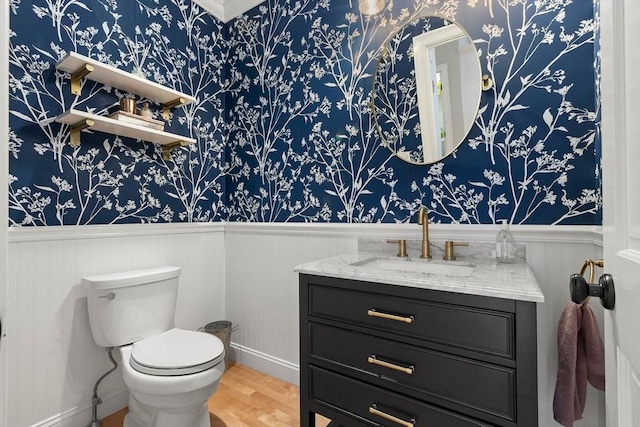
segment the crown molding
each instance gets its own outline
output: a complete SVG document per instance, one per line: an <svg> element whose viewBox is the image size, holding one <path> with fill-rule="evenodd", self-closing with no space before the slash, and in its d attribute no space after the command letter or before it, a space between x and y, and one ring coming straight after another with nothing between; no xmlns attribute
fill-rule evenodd
<svg viewBox="0 0 640 427"><path fill-rule="evenodd" d="M264 2L266 0L193 0L193 2L197 4L218 19L226 23L235 18L241 15L245 12Z"/></svg>

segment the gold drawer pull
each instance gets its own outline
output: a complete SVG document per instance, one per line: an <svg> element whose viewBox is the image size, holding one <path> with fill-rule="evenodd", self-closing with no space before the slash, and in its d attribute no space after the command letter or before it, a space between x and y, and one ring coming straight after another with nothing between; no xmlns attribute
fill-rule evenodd
<svg viewBox="0 0 640 427"><path fill-rule="evenodd" d="M414 366L405 367L394 364L379 359L374 355L372 355L367 358L368 363L377 365L391 369L406 373L406 374L411 375L414 370Z"/></svg>
<svg viewBox="0 0 640 427"><path fill-rule="evenodd" d="M414 316L399 316L382 312L378 312L374 309L369 309L367 313L369 315L367 316L382 318L390 320L398 321L403 322L409 324L413 323L414 319Z"/></svg>
<svg viewBox="0 0 640 427"><path fill-rule="evenodd" d="M372 404L369 409L369 412L372 414L406 427L414 427L416 422L414 418L409 421L406 421L386 413L378 410L376 405Z"/></svg>

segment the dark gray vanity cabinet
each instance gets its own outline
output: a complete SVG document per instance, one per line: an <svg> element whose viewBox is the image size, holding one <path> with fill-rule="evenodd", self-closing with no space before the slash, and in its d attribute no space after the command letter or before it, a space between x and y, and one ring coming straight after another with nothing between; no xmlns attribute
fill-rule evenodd
<svg viewBox="0 0 640 427"><path fill-rule="evenodd" d="M319 276L300 274L300 359L301 427L314 427L315 412L333 420L332 425L347 427L374 426L398 427L537 426L536 308L535 303Z"/></svg>

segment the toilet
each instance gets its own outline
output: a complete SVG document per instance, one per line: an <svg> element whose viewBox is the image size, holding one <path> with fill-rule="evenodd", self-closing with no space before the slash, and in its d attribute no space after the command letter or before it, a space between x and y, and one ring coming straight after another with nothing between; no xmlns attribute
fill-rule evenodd
<svg viewBox="0 0 640 427"><path fill-rule="evenodd" d="M123 379L129 390L129 411L124 420L124 427L211 427L207 403L217 388L224 369L224 346L220 339L208 333L173 328L173 321L177 298L180 267L163 267L158 268L82 278L82 285L86 288L90 326L95 343L102 347L117 347L120 354Z"/></svg>

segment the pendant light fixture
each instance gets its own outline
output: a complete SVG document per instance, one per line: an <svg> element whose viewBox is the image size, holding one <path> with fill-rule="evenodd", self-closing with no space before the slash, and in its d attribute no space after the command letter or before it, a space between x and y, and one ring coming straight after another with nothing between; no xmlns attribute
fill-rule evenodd
<svg viewBox="0 0 640 427"><path fill-rule="evenodd" d="M385 5L385 0L359 0L359 9L362 14L369 15L374 15L380 12L384 9Z"/></svg>

